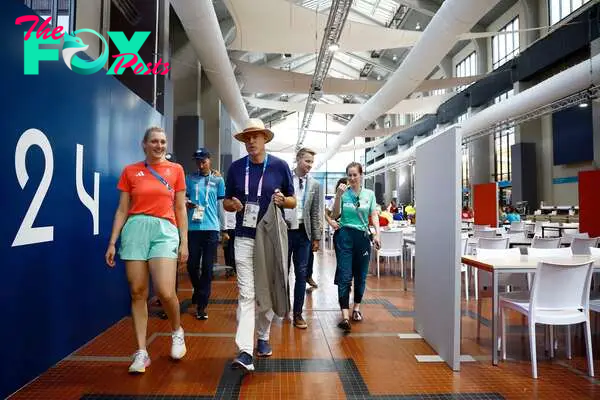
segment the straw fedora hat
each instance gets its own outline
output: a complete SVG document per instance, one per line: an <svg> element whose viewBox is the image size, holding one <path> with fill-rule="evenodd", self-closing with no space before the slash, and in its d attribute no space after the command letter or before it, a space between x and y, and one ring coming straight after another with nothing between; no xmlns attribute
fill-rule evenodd
<svg viewBox="0 0 600 400"><path fill-rule="evenodd" d="M266 139L265 143L269 142L273 139L274 135L272 131L266 128L262 120L257 118L252 118L247 121L246 126L243 131L235 134L234 138L241 142L245 142L244 135L249 133L262 132L265 134Z"/></svg>

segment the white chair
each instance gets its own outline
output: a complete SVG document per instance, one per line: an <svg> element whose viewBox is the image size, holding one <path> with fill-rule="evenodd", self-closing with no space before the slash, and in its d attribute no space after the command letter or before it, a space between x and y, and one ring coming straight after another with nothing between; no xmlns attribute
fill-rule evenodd
<svg viewBox="0 0 600 400"><path fill-rule="evenodd" d="M509 238L507 237L499 238L495 237L493 238L479 238L477 245L477 253L479 256L479 249L509 249Z"/></svg>
<svg viewBox="0 0 600 400"><path fill-rule="evenodd" d="M570 248L566 247L562 248L528 248L528 255L532 257L541 258L550 258L548 257L557 258L567 258L572 257L573 254Z"/></svg>
<svg viewBox="0 0 600 400"><path fill-rule="evenodd" d="M469 299L469 280L470 268L466 265L461 263L461 273L464 273L465 298L468 302ZM471 252L469 246L469 241L468 237L461 237L461 249L462 255L469 255ZM477 272L475 272L474 277L475 300L478 300L478 281Z"/></svg>
<svg viewBox="0 0 600 400"><path fill-rule="evenodd" d="M546 223L542 221L536 221L534 224L534 235L537 236L542 236L542 226Z"/></svg>
<svg viewBox="0 0 600 400"><path fill-rule="evenodd" d="M584 238L574 237L571 243L571 247L573 255L590 255L590 248L597 247L598 242L598 238Z"/></svg>
<svg viewBox="0 0 600 400"><path fill-rule="evenodd" d="M535 223L531 221L527 221L524 223L524 227L526 235L529 235L534 236L535 230Z"/></svg>
<svg viewBox="0 0 600 400"><path fill-rule="evenodd" d="M561 238L561 244L565 244L570 245L573 241L576 238L580 238L585 239L589 238L589 234L587 232L581 233L578 232L574 233L570 233L564 232L562 237Z"/></svg>
<svg viewBox="0 0 600 400"><path fill-rule="evenodd" d="M600 298L591 298L590 301L590 310L600 313ZM595 260L596 258L596 262L600 262L600 248L594 247L589 249L590 250L590 254Z"/></svg>
<svg viewBox="0 0 600 400"><path fill-rule="evenodd" d="M380 257L385 257L386 259L390 257L400 257L401 275L403 270L402 250L403 238L403 233L401 230L397 231L386 231L382 230L380 233L380 242L381 246L377 253L377 277L380 278Z"/></svg>
<svg viewBox="0 0 600 400"><path fill-rule="evenodd" d="M518 221L520 222L512 222L510 223L509 232L513 233L518 232L525 232L525 223L522 221Z"/></svg>
<svg viewBox="0 0 600 400"><path fill-rule="evenodd" d="M473 237L476 238L495 238L497 237L497 233L495 229L486 229L484 230L478 230L474 231Z"/></svg>
<svg viewBox="0 0 600 400"><path fill-rule="evenodd" d="M559 248L533 248L529 247L527 251L528 256L538 258L568 258L573 256L571 249L567 247ZM528 288L531 289L531 285L532 277L533 273L528 273L527 276ZM557 240L560 238L556 238Z"/></svg>
<svg viewBox="0 0 600 400"><path fill-rule="evenodd" d="M533 240L532 241L531 248L541 248L545 249L558 248L560 245L560 237L550 238L534 236Z"/></svg>
<svg viewBox="0 0 600 400"><path fill-rule="evenodd" d="M487 230L491 229L490 225L489 224L487 225L473 225L473 230L476 232L482 230Z"/></svg>
<svg viewBox="0 0 600 400"><path fill-rule="evenodd" d="M579 262L568 260L557 262L540 262L536 271L531 292L516 292L500 295L500 308L502 359L506 360L506 316L505 309L510 309L528 317L530 347L533 379L537 379L536 336L535 327L537 323L553 326L558 325L571 325L583 322L586 340L589 375L594 376L591 336L589 317L589 299L593 262ZM570 354L570 340L567 344L568 353Z"/></svg>

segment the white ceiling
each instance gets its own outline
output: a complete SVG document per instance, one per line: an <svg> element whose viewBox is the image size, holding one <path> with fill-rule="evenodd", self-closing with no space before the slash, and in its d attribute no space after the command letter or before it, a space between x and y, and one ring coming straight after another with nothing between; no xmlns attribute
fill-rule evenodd
<svg viewBox="0 0 600 400"><path fill-rule="evenodd" d="M370 26L374 28L390 28L400 31L413 31L417 34L424 29L444 0L354 0L344 30L350 23ZM400 65L410 49L400 47L383 49L370 48L359 51L339 51L335 53L328 73L328 77L355 80L362 79L384 82ZM281 48L278 53L259 51L258 47L246 52L241 45L239 50L230 49L229 54L232 60L238 60L264 67L305 74L311 77L314 72L321 40L316 40L317 51L297 53ZM332 0L277 0L302 7L314 14L321 14L326 20ZM291 101L305 101L308 91L303 96L299 93L258 93L241 89L245 97L258 97L265 100L280 101L283 94ZM519 0L503 0L482 19L478 30L492 22L515 4ZM364 103L369 99L371 94L339 95L331 94L323 97L322 102L331 104L347 102ZM240 0L213 0L220 23L224 24L231 21L230 11L234 2L239 4ZM249 106L250 116L259 116L268 121L271 115L281 118L281 111ZM448 55L456 53L469 42L464 40L458 42ZM263 17L259 22L266 25L270 20L276 25L278 17L269 14L266 22ZM284 20L292 18L289 13L278 18ZM304 35L315 36L315 28ZM253 0L252 5L259 5L263 0ZM234 15L233 20L239 19L240 15ZM242 42L239 37L233 41ZM436 71L430 71L430 76Z"/></svg>

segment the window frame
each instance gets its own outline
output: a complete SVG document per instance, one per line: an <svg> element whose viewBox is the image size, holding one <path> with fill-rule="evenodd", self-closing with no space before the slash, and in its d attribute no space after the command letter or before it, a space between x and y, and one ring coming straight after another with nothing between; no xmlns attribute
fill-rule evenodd
<svg viewBox="0 0 600 400"><path fill-rule="evenodd" d="M68 9L66 13L59 10L59 0L48 0L50 7L50 15L48 16L52 18L50 26L54 27L58 24L59 16L68 16L68 26L61 25L64 29L63 31L66 33L72 33L75 28L75 20L76 0L65 0L68 5ZM39 13L39 11L32 8L34 5L32 0L23 0L24 5L30 8L34 11Z"/></svg>
<svg viewBox="0 0 600 400"><path fill-rule="evenodd" d="M494 180L497 182L512 181L512 170L511 166L512 160L512 152L511 147L515 142L515 126L508 128L494 131L493 136L494 164ZM497 103L507 99L513 95L515 91L511 90L504 93L494 99L494 103Z"/></svg>
<svg viewBox="0 0 600 400"><path fill-rule="evenodd" d="M547 0L548 12L548 22L551 27L559 23L571 15L576 11L580 9L593 0L581 0L581 4L575 8L574 3L575 0ZM558 4L558 17L553 23L553 5ZM563 5L568 4L569 13L563 14Z"/></svg>
<svg viewBox="0 0 600 400"><path fill-rule="evenodd" d="M495 70L507 62L517 57L520 53L520 37L519 33L520 23L519 15L517 15L501 28L496 35L491 37L492 70ZM508 52L509 42L512 43L512 49ZM507 32L511 31L514 32L510 34L502 32Z"/></svg>
<svg viewBox="0 0 600 400"><path fill-rule="evenodd" d="M454 69L454 73L455 77L459 78L472 76L477 75L479 66L478 67L477 52L478 51L474 50L470 53L458 63L456 65ZM464 85L457 88L457 92L461 91L470 85Z"/></svg>

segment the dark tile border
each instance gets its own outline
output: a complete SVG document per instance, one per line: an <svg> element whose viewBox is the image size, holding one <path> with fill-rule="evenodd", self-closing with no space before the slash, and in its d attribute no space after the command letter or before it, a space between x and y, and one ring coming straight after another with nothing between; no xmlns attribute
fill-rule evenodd
<svg viewBox="0 0 600 400"><path fill-rule="evenodd" d="M255 363L256 373L276 373L337 372L341 381L347 399L356 400L361 399L370 400L383 399L414 400L501 400L505 398L497 393L463 393L400 395L371 395L365 382L353 359L270 359L257 359ZM87 394L81 397L82 400L134 400L149 399L172 400L239 399L240 391L245 373L239 370L231 369L229 359L226 364L215 394L214 396L179 396L157 395L115 395Z"/></svg>

